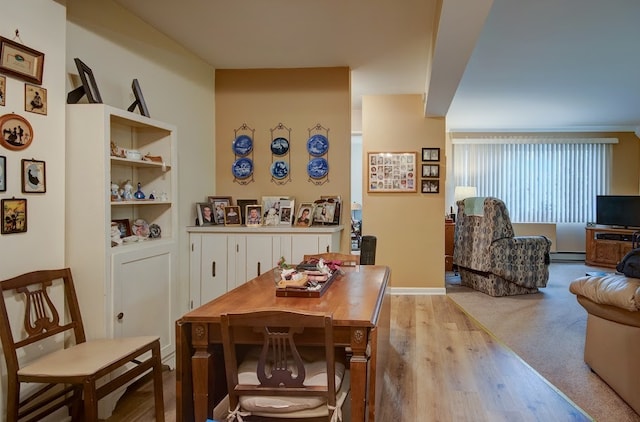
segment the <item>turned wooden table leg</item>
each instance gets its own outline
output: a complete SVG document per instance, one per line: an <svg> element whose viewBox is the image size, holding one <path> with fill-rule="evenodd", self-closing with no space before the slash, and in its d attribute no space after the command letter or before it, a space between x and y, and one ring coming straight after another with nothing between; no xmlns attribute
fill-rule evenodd
<svg viewBox="0 0 640 422"><path fill-rule="evenodd" d="M367 328L353 328L351 331L351 342L352 356L350 360L351 382L351 421L365 421L367 401L367 357L366 353L367 345Z"/></svg>

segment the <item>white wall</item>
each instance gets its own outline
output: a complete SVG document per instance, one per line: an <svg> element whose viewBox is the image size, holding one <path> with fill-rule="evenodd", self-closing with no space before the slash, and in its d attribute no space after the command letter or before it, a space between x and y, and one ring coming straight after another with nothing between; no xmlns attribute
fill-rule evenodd
<svg viewBox="0 0 640 422"><path fill-rule="evenodd" d="M179 311L179 315L187 311L189 278L188 263L189 258L188 237L184 227L192 225L195 218L195 203L204 201L208 195L215 195L214 69L200 59L142 21L111 0L67 0L67 37L66 82L68 91L76 86L74 78L77 73L73 59L77 56L92 69L104 103L123 109L127 108L134 100L130 85L134 78L138 78L151 117L177 126L178 143L178 182L179 278L181 282L180 303L185 308Z"/></svg>

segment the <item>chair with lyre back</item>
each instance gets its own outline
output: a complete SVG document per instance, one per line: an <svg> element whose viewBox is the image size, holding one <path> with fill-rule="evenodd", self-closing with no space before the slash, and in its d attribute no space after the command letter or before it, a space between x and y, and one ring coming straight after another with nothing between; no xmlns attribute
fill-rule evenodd
<svg viewBox="0 0 640 422"><path fill-rule="evenodd" d="M337 360L333 336L333 316L315 312L300 312L275 309L265 309L240 313L229 313L221 315L221 327L229 403L229 414L226 419L249 421L256 417L259 421L277 419L316 421L341 421L341 408L347 398L350 387L349 372L346 368L343 355Z"/></svg>
<svg viewBox="0 0 640 422"><path fill-rule="evenodd" d="M356 255L336 252L325 252L327 253L311 254L305 254L303 258L304 262L308 262L314 259L322 259L325 261L330 261L334 262L339 261L341 262L340 266L356 266L360 264L360 255Z"/></svg>
<svg viewBox="0 0 640 422"><path fill-rule="evenodd" d="M61 269L36 271L0 281L0 289L3 297L0 301L0 336L7 369L7 421L38 420L55 412L62 412L62 408L67 407L72 420L91 422L98 421L98 401L138 377L149 372L153 373L153 379L156 421L164 421L164 411L159 336L149 336L87 340L70 269ZM20 390L23 383L38 383L41 388L31 388L29 392ZM22 319L14 318L19 310L24 315Z"/></svg>

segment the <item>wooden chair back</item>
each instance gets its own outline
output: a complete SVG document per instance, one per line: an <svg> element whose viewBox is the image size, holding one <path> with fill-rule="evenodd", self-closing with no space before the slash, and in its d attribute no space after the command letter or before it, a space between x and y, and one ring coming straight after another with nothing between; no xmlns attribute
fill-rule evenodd
<svg viewBox="0 0 640 422"><path fill-rule="evenodd" d="M251 312L221 314L222 337L230 410L237 409L240 396L301 396L326 397L329 410L329 421L336 407L335 354L333 335L332 316L314 312L306 313L282 310L260 310ZM312 341L317 344L318 340L322 340L327 368L327 386L304 386L305 376L305 367L298 349L301 343ZM238 380L238 356L243 344L260 344L261 348L257 368L257 375L260 385L240 384Z"/></svg>
<svg viewBox="0 0 640 422"><path fill-rule="evenodd" d="M14 421L24 418L38 420L65 406L69 407L72 420L97 421L97 401L134 378L150 370L154 371L154 385L156 404L156 420L164 420L161 366L158 338L144 337L121 341L118 354L101 353L100 357L82 355L101 350L116 350L107 342L101 342L94 348L89 347L86 338L77 297L70 268L30 272L7 280L0 281L0 291L3 297L0 301L0 337L7 368L7 420ZM103 384L104 377L114 370L138 359L148 351L153 356L127 372ZM44 383L42 387L25 398L21 398L21 383ZM37 349L45 341L50 349L56 343L63 343L66 347L44 355ZM23 307L24 312L20 329L16 318L12 318L15 307ZM127 344L135 345L132 350L123 351ZM100 370L87 373L94 366ZM96 387L97 380L101 380L101 388ZM60 295L52 293L55 289Z"/></svg>
<svg viewBox="0 0 640 422"><path fill-rule="evenodd" d="M328 253L312 254L305 254L303 258L304 262L314 259L318 259L322 258L326 261L341 261L343 266L356 266L360 264L360 255L347 254L343 253L333 252L326 252Z"/></svg>

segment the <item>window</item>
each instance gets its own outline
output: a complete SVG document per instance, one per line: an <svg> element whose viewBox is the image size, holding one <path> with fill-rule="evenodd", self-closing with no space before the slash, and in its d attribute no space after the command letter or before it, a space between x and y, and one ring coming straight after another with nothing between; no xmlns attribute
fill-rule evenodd
<svg viewBox="0 0 640 422"><path fill-rule="evenodd" d="M477 186L478 196L493 196L501 199L506 203L512 222L529 222L582 223L595 220L595 195L609 194L612 145L618 139L548 139L499 137L494 139L453 139L453 170L454 186Z"/></svg>

